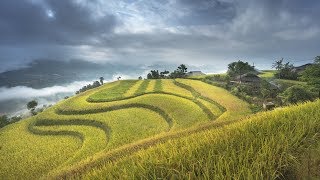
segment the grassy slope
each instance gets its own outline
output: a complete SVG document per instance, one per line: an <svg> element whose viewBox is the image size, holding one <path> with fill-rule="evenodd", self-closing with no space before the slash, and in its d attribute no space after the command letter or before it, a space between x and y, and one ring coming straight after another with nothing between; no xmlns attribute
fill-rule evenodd
<svg viewBox="0 0 320 180"><path fill-rule="evenodd" d="M68 160L68 158L73 156L76 151L81 147L81 139L71 136L39 136L31 133L26 129L31 120L25 120L5 127L0 130L0 179L20 179L32 176L37 177L55 168L64 162Z"/></svg>
<svg viewBox="0 0 320 180"><path fill-rule="evenodd" d="M279 84L285 88L295 85L300 85L304 86L308 84L307 83L302 81L292 80L280 79L276 79L276 77L274 76L276 72L276 70L263 70L261 74L257 75L260 77L266 79L274 79L274 81L278 84Z"/></svg>
<svg viewBox="0 0 320 180"><path fill-rule="evenodd" d="M0 130L0 165L0 178L6 178L10 177L21 178L37 178L56 168L72 167L73 164L83 161L88 162L94 154L104 154L112 149L150 137L164 136L168 131L172 134L181 130L205 123L211 120L203 108L209 109L217 118L222 113L216 104L210 101L204 100L197 100L189 90L176 86L172 80L152 80L150 81L119 81L107 84L99 88L87 91L79 95L63 101L42 113L36 116L12 125ZM236 103L242 104L244 103L231 96ZM212 91L218 90L211 86ZM162 92L166 94L154 94ZM221 91L222 95L227 92ZM88 99L93 102L87 102ZM201 85L206 86L203 82ZM14 163L19 161L22 163Z"/></svg>
<svg viewBox="0 0 320 180"><path fill-rule="evenodd" d="M213 100L218 102L219 101L223 102L223 104L226 110L218 119L212 122L209 122L199 127L196 126L187 130L180 132L173 132L166 134L162 136L156 137L132 144L115 150L110 152L102 153L97 154L92 161L85 161L77 165L70 169L67 168L60 172L57 172L51 175L60 177L61 178L72 175L82 173L93 167L98 166L105 161L113 160L118 158L132 153L138 151L136 150L147 148L151 145L161 142L166 141L173 138L177 138L190 135L190 134L212 128L222 126L227 123L231 123L251 113L246 103L232 95L225 90L221 88L215 87L199 81L189 80L178 80L178 82L193 85L194 89L199 88L201 93L208 96ZM211 97L210 94L214 94ZM225 101L222 100L225 99Z"/></svg>
<svg viewBox="0 0 320 180"><path fill-rule="evenodd" d="M267 79L271 79L274 78L274 74L276 73L276 70L263 70L261 74L258 75L259 77Z"/></svg>
<svg viewBox="0 0 320 180"><path fill-rule="evenodd" d="M245 116L246 115L251 114L251 110L249 109L248 104L241 100L237 98L226 90L222 88L217 87L195 80L191 80L179 79L178 81L183 83L192 87L203 96L213 100L217 102L219 104L226 108L226 112L215 121L231 121Z"/></svg>
<svg viewBox="0 0 320 180"><path fill-rule="evenodd" d="M94 179L98 178L109 179L141 179L171 178L178 179L194 179L198 178L211 179L265 179L286 178L290 179L301 178L320 178L318 168L320 161L319 142L319 137L320 122L320 100L316 102L303 104L298 106L289 107L265 113L258 114L250 118L226 127L202 132L186 137L170 141L139 152L130 157L126 157L112 163L107 163L98 169L93 169L84 175L86 179Z"/></svg>
<svg viewBox="0 0 320 180"><path fill-rule="evenodd" d="M218 74L210 74L202 75L190 76L186 78L200 80L205 78L209 78L215 76L219 76L223 77L227 75L227 73L222 73Z"/></svg>

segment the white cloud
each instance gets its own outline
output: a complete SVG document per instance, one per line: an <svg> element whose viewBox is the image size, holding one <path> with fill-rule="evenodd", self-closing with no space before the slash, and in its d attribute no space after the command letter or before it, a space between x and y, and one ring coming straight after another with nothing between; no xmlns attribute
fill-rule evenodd
<svg viewBox="0 0 320 180"><path fill-rule="evenodd" d="M59 93L74 93L78 90L83 86L93 82L83 81L77 81L72 83L65 86L56 86L48 87L40 89L36 89L24 86L11 87L11 88L4 87L0 87L0 101L3 101L15 99L29 99L41 97L46 97L55 95Z"/></svg>

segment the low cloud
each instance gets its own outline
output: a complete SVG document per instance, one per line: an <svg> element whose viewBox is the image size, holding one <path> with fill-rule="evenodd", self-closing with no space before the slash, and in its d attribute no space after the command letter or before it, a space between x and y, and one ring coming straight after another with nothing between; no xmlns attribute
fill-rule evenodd
<svg viewBox="0 0 320 180"><path fill-rule="evenodd" d="M52 96L61 93L68 93L73 94L83 86L93 82L83 81L78 81L72 83L65 86L56 86L48 87L40 89L36 89L24 86L18 86L10 88L4 87L0 87L0 102L3 101L15 99L31 99L35 98Z"/></svg>
<svg viewBox="0 0 320 180"><path fill-rule="evenodd" d="M45 105L52 105L64 98L66 96L70 96L74 95L76 91L80 89L83 86L93 82L90 81L78 81L71 83L64 86L54 86L40 89L36 89L24 86L19 86L10 88L4 87L0 87L0 115L5 114L9 116L24 116L29 114L29 111L27 110L26 105L29 101L34 100L38 101L38 107L41 107Z"/></svg>

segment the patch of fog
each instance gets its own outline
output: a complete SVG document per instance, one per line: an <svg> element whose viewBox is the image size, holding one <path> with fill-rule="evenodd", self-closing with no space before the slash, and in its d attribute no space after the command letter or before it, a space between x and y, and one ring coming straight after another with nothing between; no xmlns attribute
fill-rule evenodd
<svg viewBox="0 0 320 180"><path fill-rule="evenodd" d="M61 93L73 93L79 89L83 86L93 82L83 81L77 81L70 84L63 86L56 86L48 87L40 89L35 89L30 87L22 86L10 87L12 88L4 87L0 87L0 101L3 101L15 99L30 99L38 97L46 97Z"/></svg>
<svg viewBox="0 0 320 180"><path fill-rule="evenodd" d="M63 85L48 87L40 89L36 89L24 86L18 86L9 88L7 87L0 87L0 115L5 114L9 116L19 116L17 115L28 116L29 112L26 107L27 103L32 100L36 100L38 103L38 108L42 108L45 105L52 105L63 99L67 96L71 96L75 94L75 92L84 86L92 83L98 79L90 81L76 81L72 83ZM139 75L137 74L133 75L129 75L121 73L116 73L111 77L104 80L105 83L117 80L120 75L121 80L128 79L138 79ZM147 72L143 72L145 73L141 75L143 75Z"/></svg>
<svg viewBox="0 0 320 180"><path fill-rule="evenodd" d="M26 107L27 103L32 100L36 100L38 103L38 108L42 108L45 105L52 105L59 101L65 97L74 95L77 90L84 86L88 84L92 84L94 81L77 81L72 83L64 85L48 87L40 89L36 89L24 86L20 86L8 88L9 87L0 87L0 114L5 114L9 116L15 116L20 115L25 116L29 114L29 112ZM105 82L109 82L113 80L105 80Z"/></svg>

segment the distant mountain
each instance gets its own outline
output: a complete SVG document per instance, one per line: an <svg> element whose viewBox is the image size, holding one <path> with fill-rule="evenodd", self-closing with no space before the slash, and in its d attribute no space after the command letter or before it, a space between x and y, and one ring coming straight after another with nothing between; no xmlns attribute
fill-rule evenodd
<svg viewBox="0 0 320 180"><path fill-rule="evenodd" d="M300 66L295 67L294 70L295 71L299 73L304 71L307 67L309 67L313 65L312 63L308 63Z"/></svg>
<svg viewBox="0 0 320 180"><path fill-rule="evenodd" d="M106 63L100 64L86 61L76 60L65 61L49 60L35 60L26 67L20 69L8 71L0 73L0 87L3 86L11 87L18 86L25 86L35 88L42 88L55 85L60 85L77 81L84 81L88 80L97 79L104 75L105 79L112 78L112 75L119 73L133 76L142 73L146 70L141 66L129 66L121 64L116 64Z"/></svg>

